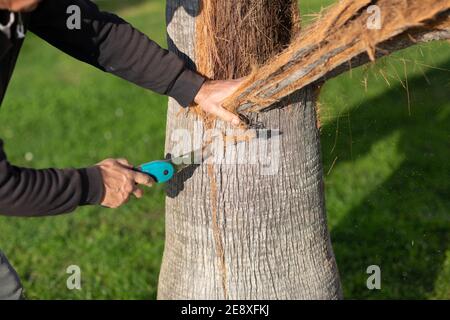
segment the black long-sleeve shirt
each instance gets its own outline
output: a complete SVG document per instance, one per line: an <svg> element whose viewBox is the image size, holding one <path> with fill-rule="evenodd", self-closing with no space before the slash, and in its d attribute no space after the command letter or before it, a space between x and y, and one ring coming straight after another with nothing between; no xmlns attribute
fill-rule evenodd
<svg viewBox="0 0 450 320"><path fill-rule="evenodd" d="M173 53L163 49L129 24L115 15L99 11L96 5L87 0L43 0L35 11L20 15L25 27L57 48L78 59L143 87L174 98L183 106L190 105L205 79L194 72L187 69L183 61ZM97 167L78 169L51 169L37 170L17 167L10 164L3 149L3 142L0 138L0 214L19 216L37 216L52 215L70 212L81 205L99 204L103 198L104 190L101 174ZM19 15L15 13L16 21L11 29L12 36L8 39L5 33L0 32L0 104L3 99L17 59L23 40L18 38L15 33ZM66 25L68 17L67 8L72 5L77 5L81 10L81 28L71 30ZM4 24L9 18L9 12L0 9L0 23Z"/></svg>

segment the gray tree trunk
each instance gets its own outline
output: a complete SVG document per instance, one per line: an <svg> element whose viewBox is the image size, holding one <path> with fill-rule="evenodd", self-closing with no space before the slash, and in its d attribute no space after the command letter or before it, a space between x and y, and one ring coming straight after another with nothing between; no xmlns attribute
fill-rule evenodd
<svg viewBox="0 0 450 320"><path fill-rule="evenodd" d="M319 133L316 125L315 98L312 87L306 87L284 103L284 107L255 115L267 128L280 129L280 167L277 175L263 175L261 166L248 164L232 165L214 165L214 172L217 183L217 217L224 254L222 263L214 236L213 227L210 178L205 164L180 176L169 184L166 202L166 241L159 282L158 299L339 299L342 295L338 272L330 240L325 211L323 181ZM185 58L195 61L195 17L199 10L197 0L167 0L167 19L170 50L177 52ZM180 106L171 98L168 113L166 150L169 154L176 143L171 139L174 130L186 129L193 134L195 117L179 115Z"/></svg>

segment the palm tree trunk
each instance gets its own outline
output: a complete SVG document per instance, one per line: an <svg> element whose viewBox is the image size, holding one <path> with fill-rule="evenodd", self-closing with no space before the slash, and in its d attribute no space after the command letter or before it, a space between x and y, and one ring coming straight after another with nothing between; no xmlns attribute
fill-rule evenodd
<svg viewBox="0 0 450 320"><path fill-rule="evenodd" d="M316 122L314 87L308 86L281 102L283 106L266 112L253 115L253 119L263 123L265 127L280 130L279 141L279 169L276 175L265 175L261 165L246 164L232 165L213 165L213 176L217 190L212 189L211 177L205 164L181 175L169 184L166 205L166 241L159 282L158 299L339 299L342 295L338 272L330 241L325 212L322 168L319 133ZM198 0L167 0L167 12L169 43L170 50L177 52L186 59L195 62L196 27L195 20L199 13ZM195 128L194 116L179 115L180 106L171 98L168 112L166 149L169 154L175 145L172 134L177 130L184 129L193 135Z"/></svg>

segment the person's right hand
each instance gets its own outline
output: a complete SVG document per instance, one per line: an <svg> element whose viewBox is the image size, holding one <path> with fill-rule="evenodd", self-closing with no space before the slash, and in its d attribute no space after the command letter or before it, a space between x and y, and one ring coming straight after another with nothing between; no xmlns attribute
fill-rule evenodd
<svg viewBox="0 0 450 320"><path fill-rule="evenodd" d="M101 205L111 208L117 208L128 202L129 199L132 193L138 198L143 197L143 190L137 187L140 185L144 185L150 187L154 184L154 180L149 175L133 170L134 167L125 159L108 159L96 164L100 169L102 175L105 188L105 194Z"/></svg>

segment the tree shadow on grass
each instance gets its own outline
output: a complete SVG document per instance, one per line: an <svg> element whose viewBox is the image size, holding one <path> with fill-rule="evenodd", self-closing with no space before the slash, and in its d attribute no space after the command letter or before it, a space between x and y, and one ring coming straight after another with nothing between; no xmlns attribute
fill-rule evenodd
<svg viewBox="0 0 450 320"><path fill-rule="evenodd" d="M330 168L337 155L340 162L350 162L368 154L374 144L390 134L399 133L399 139L396 148L405 158L392 175L368 195L359 205L355 207L332 228L332 239L346 298L407 298L418 299L431 297L436 279L442 270L446 251L450 238L450 206L449 195L450 149L449 110L444 110L450 101L449 73L441 70L431 70L425 74L431 83L428 83L423 75L409 80L412 111L409 117L406 106L405 91L400 85L350 111L352 152L349 151L348 142L349 136L340 135L333 155L328 154L335 144L336 123L332 123L323 128L322 140L324 153L324 168ZM367 275L366 270L369 265L380 265L382 279L381 290L368 290L366 286ZM444 69L450 69L450 60L439 66ZM341 123L339 132L350 132L349 128L343 128Z"/></svg>

